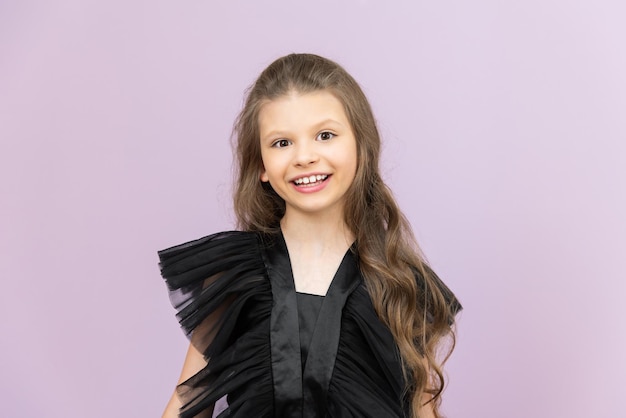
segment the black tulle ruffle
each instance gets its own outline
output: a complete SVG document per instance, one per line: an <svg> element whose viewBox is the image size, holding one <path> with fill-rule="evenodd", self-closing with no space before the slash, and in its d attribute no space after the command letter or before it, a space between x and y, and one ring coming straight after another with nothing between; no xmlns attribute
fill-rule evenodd
<svg viewBox="0 0 626 418"><path fill-rule="evenodd" d="M178 311L177 318L191 342L208 360L207 366L191 378L179 385L178 394L182 401L181 418L193 417L213 407L217 400L227 395L229 407L220 416L242 417L272 416L272 382L270 369L269 321L272 304L271 288L265 270L256 235L242 232L226 232L213 235L159 252L161 272L167 283L172 304Z"/></svg>

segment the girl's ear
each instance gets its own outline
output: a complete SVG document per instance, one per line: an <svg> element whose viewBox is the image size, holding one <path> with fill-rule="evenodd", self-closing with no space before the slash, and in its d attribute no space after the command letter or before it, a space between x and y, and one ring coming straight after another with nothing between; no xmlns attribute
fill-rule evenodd
<svg viewBox="0 0 626 418"><path fill-rule="evenodd" d="M266 171L264 167L262 167L261 170L260 176L260 180L263 182L269 182L269 178L268 177Z"/></svg>

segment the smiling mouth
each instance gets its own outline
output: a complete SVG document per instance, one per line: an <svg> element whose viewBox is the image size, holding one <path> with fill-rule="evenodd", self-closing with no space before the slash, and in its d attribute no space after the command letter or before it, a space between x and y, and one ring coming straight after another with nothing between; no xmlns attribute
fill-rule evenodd
<svg viewBox="0 0 626 418"><path fill-rule="evenodd" d="M313 186L321 183L329 177L328 175L312 175L305 177L299 178L293 181L293 183L297 186Z"/></svg>

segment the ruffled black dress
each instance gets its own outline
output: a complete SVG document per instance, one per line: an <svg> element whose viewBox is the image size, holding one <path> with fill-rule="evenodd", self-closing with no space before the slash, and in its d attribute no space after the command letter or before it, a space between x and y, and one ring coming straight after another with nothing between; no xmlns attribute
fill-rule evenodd
<svg viewBox="0 0 626 418"><path fill-rule="evenodd" d="M195 346L208 360L207 366L178 387L178 394L184 404L179 415L184 418L193 417L212 409L217 400L226 395L228 406L218 417L301 417L306 418L329 417L390 418L407 416L408 405L403 395L405 385L398 349L388 328L378 319L360 273L353 248L346 253L334 277L327 294L323 298L296 293L287 248L282 234L270 235L235 231L216 234L159 252L161 272L166 281L180 324ZM451 302L459 306L451 292L441 283L442 288Z"/></svg>

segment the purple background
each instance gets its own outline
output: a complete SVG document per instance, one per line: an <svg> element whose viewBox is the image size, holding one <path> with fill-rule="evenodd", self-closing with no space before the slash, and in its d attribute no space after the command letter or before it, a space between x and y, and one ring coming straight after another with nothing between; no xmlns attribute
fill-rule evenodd
<svg viewBox="0 0 626 418"><path fill-rule="evenodd" d="M384 138L384 172L431 263L464 303L456 351L447 368L450 379L444 409L450 417L624 417L626 385L625 265L626 237L626 8L623 1L579 0L382 2L378 1L187 1L1 0L0 5L0 319L0 394L3 417L158 417L176 382L186 347L157 268L156 250L232 227L230 192L231 165L230 130L244 91L266 64L284 53L311 51L340 61L363 86L374 107Z"/></svg>

